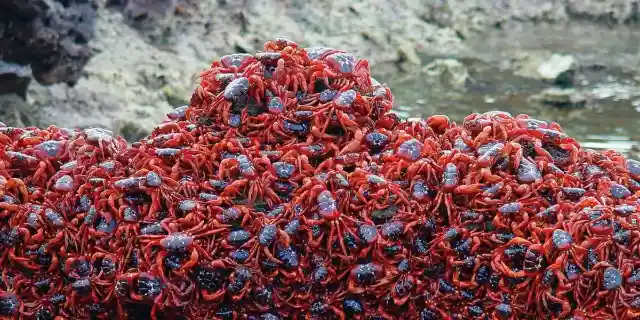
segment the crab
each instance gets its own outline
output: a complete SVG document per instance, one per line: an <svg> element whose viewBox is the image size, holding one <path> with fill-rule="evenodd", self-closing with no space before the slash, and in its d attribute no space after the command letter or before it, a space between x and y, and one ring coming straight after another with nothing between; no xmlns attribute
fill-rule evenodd
<svg viewBox="0 0 640 320"><path fill-rule="evenodd" d="M176 270L171 271L179 275L183 275L199 263L200 259L213 260L212 256L195 240L224 232L225 228L220 228L213 225L207 226L202 222L188 230L179 231L170 225L164 226L170 233L167 235L141 235L139 238L140 243L144 246L142 251L144 258L144 262L152 268L160 277L165 282L167 282L167 277L164 270L164 260L169 256L175 255L179 257L185 256L189 258ZM154 249L160 249L156 253ZM153 261L155 255L155 264Z"/></svg>
<svg viewBox="0 0 640 320"><path fill-rule="evenodd" d="M167 296L165 282L158 276L154 273L146 272L128 272L117 276L113 291L118 298L117 311L120 316L126 316L123 304L131 301L139 303L143 303L153 305L150 314L151 319L156 320L158 309L164 308L165 303Z"/></svg>
<svg viewBox="0 0 640 320"><path fill-rule="evenodd" d="M13 292L8 291L0 290L0 316L5 317L12 318L18 315L19 311L22 307L22 302L17 295Z"/></svg>
<svg viewBox="0 0 640 320"><path fill-rule="evenodd" d="M326 240L327 245L326 249L329 253L333 252L333 243L338 242L344 256L348 256L348 251L345 246L342 236L356 221L353 217L341 213L337 205L335 194L327 187L326 183L319 179L315 178L305 178L302 187L297 190L296 195L298 200L293 204L308 208L305 215L303 215L302 220L304 224L309 227L325 225L329 225L329 233ZM322 236L318 239L314 239L313 243L320 243Z"/></svg>
<svg viewBox="0 0 640 320"><path fill-rule="evenodd" d="M281 200L272 188L272 183L277 179L267 171L258 171L254 165L250 162L246 156L241 155L233 159L224 159L223 161L231 161L233 166L231 170L221 168L225 165L221 164L220 173L226 172L226 176L235 171L239 171L239 176L231 183L225 186L219 196L226 197L232 197L238 195L247 199L249 204L255 203L263 199L270 207ZM257 164L262 164L269 167L271 166L268 160L263 159L258 161L253 162Z"/></svg>
<svg viewBox="0 0 640 320"><path fill-rule="evenodd" d="M33 264L31 260L25 257L20 254L23 249L19 247L30 244L31 233L30 233L29 229L22 227L13 227L15 228L7 229L3 228L0 232L0 248L2 248L0 255L0 265L5 265L8 261L8 263L23 267L30 270L38 270L39 266Z"/></svg>
<svg viewBox="0 0 640 320"><path fill-rule="evenodd" d="M496 250L491 263L493 268L504 276L511 278L524 278L527 280L517 285L518 288L525 288L542 267L543 255L543 247L539 244L534 244L524 238L515 237L507 243ZM504 279L500 279L499 287L504 288ZM509 291L505 289L506 293Z"/></svg>
<svg viewBox="0 0 640 320"><path fill-rule="evenodd" d="M291 236L282 228L277 225L280 223L282 217L276 218L275 219L267 218L263 215L261 215L253 223L255 230L259 230L255 237L244 243L240 244L240 248L249 248L249 259L254 259L259 262L261 253L265 255L267 259L278 262L281 262L274 254L279 246L289 247L291 243ZM228 241L233 239L226 239Z"/></svg>
<svg viewBox="0 0 640 320"><path fill-rule="evenodd" d="M81 164L94 164L112 157L116 155L116 153L127 148L127 142L121 137L115 138L113 132L109 130L101 128L89 128L84 130L69 141L68 148L70 156L76 158Z"/></svg>
<svg viewBox="0 0 640 320"><path fill-rule="evenodd" d="M374 263L366 263L364 264L358 264L351 269L347 282L348 286L347 291L353 294L361 294L368 291L372 293L375 288L375 284L379 283L386 275L385 269L381 265Z"/></svg>
<svg viewBox="0 0 640 320"><path fill-rule="evenodd" d="M366 190L371 198L376 200L380 203L387 204L391 202L409 205L408 195L399 185L380 176L368 173L361 169L357 168L353 173L349 174L348 180L356 190L358 190L356 194L366 203L368 202L363 195Z"/></svg>
<svg viewBox="0 0 640 320"><path fill-rule="evenodd" d="M367 59L358 59L352 54L344 52L336 52L326 56L321 59L311 61L312 66L308 72L310 73L310 89L315 92L315 86L316 80L323 80L326 87L331 87L332 85L343 92L346 88L351 88L354 84L363 89L371 88L371 79L369 75L369 64ZM329 78L337 78L342 76L344 80L333 84L329 83Z"/></svg>
<svg viewBox="0 0 640 320"><path fill-rule="evenodd" d="M391 134L392 133L384 129L380 129L369 132L361 130L356 130L352 141L347 144L338 152L337 156L345 155L351 153L365 152L370 151L374 153L378 153L384 150L389 144Z"/></svg>
<svg viewBox="0 0 640 320"><path fill-rule="evenodd" d="M391 268L384 278L373 286L376 293L379 296L390 294L396 306L402 306L409 300L413 293L417 289L418 281L411 274L412 265L410 261L402 258L395 268Z"/></svg>
<svg viewBox="0 0 640 320"><path fill-rule="evenodd" d="M361 94L352 89L349 89L338 93L331 101L320 105L313 110L316 122L319 124L319 133L325 133L330 126L335 123L342 128L345 132L349 132L355 135L360 129L358 123L354 121L352 114L363 114L365 115L369 113L368 105Z"/></svg>

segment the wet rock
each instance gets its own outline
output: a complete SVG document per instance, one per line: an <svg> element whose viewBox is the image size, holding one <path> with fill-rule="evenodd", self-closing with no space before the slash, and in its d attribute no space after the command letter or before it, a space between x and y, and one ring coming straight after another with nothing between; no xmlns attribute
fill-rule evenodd
<svg viewBox="0 0 640 320"><path fill-rule="evenodd" d="M398 47L397 51L398 57L396 62L398 66L398 68L404 71L410 71L413 67L421 64L421 60L416 51L411 45L407 43Z"/></svg>
<svg viewBox="0 0 640 320"><path fill-rule="evenodd" d="M61 82L74 83L81 77L83 68L92 56L88 44L89 40L93 37L94 23L97 7L96 0L72 0L64 1L42 0L5 0L0 3L0 50L3 60L21 65L30 65L35 79L44 84L51 84Z"/></svg>
<svg viewBox="0 0 640 320"><path fill-rule="evenodd" d="M530 99L535 102L540 102L550 106L559 107L569 107L573 108L578 107L584 107L587 101L586 95L580 92L574 88L569 88L551 87L543 90L540 94L532 96Z"/></svg>
<svg viewBox="0 0 640 320"><path fill-rule="evenodd" d="M568 55L556 54L546 51L532 51L530 52L519 52L515 54L511 62L511 67L514 71L514 74L524 77L548 81L557 86L568 87L573 87L574 77L579 66L577 61L574 56Z"/></svg>
<svg viewBox="0 0 640 320"><path fill-rule="evenodd" d="M538 66L537 72L543 79L551 81L556 85L569 86L573 86L573 79L578 67L578 63L574 56L569 55L553 54L550 58Z"/></svg>
<svg viewBox="0 0 640 320"><path fill-rule="evenodd" d="M5 94L16 94L24 99L26 96L26 91L31 78L31 68L28 66L24 66L0 60L0 95Z"/></svg>
<svg viewBox="0 0 640 320"><path fill-rule="evenodd" d="M434 77L439 77L442 84L458 90L464 90L471 79L468 71L465 65L456 59L438 59L425 66L422 70L427 75Z"/></svg>

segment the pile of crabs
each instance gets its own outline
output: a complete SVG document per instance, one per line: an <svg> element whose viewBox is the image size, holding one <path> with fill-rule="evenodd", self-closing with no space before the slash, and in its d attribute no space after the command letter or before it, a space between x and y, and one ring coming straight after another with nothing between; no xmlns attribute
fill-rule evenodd
<svg viewBox="0 0 640 320"><path fill-rule="evenodd" d="M402 121L390 111L394 101L390 89L370 78L368 62L346 52L328 48L305 49L286 39L267 42L262 53L225 55L204 72L188 106L174 109L149 137L131 145L104 129L22 128L0 126L0 319L569 319L640 319L640 163L612 151L584 150L556 124L500 112L469 115L460 126L439 115L424 120Z"/></svg>

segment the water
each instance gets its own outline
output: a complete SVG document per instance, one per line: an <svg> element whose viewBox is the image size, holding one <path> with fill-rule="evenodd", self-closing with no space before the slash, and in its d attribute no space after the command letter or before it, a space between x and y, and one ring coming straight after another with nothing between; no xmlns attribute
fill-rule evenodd
<svg viewBox="0 0 640 320"><path fill-rule="evenodd" d="M579 44L566 43L563 49L560 41L551 46L560 52L573 54L582 62L590 62L578 72L576 90L588 98L587 106L580 108L557 108L529 99L551 85L540 80L526 78L514 75L513 70L500 68L500 55L488 55L482 58L461 59L467 68L472 79L463 90L444 85L440 81L421 72L414 72L410 74L378 75L391 87L396 99L395 112L404 117L426 117L437 114L445 114L453 121L459 122L470 113L496 110L507 111L513 115L524 114L546 121L554 121L560 124L565 132L578 139L584 148L601 149L613 149L629 155L635 146L640 145L640 77L636 76L612 62L617 48L615 44L609 44L609 51L603 51L600 46L588 55L583 45ZM506 51L505 46L514 46L505 35L499 35L504 42L501 47L499 40L484 42L490 44L494 51L502 52ZM630 55L626 47L618 48L620 53L618 62ZM601 61L606 66L598 66L597 54L606 55ZM621 42L630 41L628 37L619 37Z"/></svg>

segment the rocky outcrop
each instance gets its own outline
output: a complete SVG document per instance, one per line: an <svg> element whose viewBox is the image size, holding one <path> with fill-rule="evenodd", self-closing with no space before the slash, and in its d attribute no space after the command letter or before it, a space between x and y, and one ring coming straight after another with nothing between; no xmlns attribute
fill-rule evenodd
<svg viewBox="0 0 640 320"><path fill-rule="evenodd" d="M542 22L561 23L578 20L582 20L610 25L620 24L635 25L640 24L640 3L636 0L491 0L426 0L428 9L424 18L445 27L450 27L463 37L479 31L483 31L491 27L502 28L507 22Z"/></svg>
<svg viewBox="0 0 640 320"><path fill-rule="evenodd" d="M610 0L606 1L598 0L568 0L565 10L568 16L573 19L581 19L609 24L640 24L640 3L636 0Z"/></svg>
<svg viewBox="0 0 640 320"><path fill-rule="evenodd" d="M30 85L27 96L28 103L39 106L41 116L48 121L42 125L54 124L65 127L102 127L123 135L130 140L147 135L154 125L162 121L166 112L187 102L197 82L198 73L207 67L209 63L160 49L152 45L134 29L129 26L121 13L101 8L96 24L96 35L91 45L97 52L84 68L84 74L74 86L62 83L46 86L36 82Z"/></svg>
<svg viewBox="0 0 640 320"><path fill-rule="evenodd" d="M426 65L422 70L427 76L438 78L440 83L446 86L456 90L464 91L471 80L471 78L467 69L464 64L457 60L453 59L437 59Z"/></svg>
<svg viewBox="0 0 640 320"><path fill-rule="evenodd" d="M91 0L66 0L62 1L46 0L0 0L0 57L6 62L30 67L36 80L41 83L48 84L62 82L74 84L82 74L82 69L91 57L91 51L88 44L93 35L94 22L96 15L97 4Z"/></svg>
<svg viewBox="0 0 640 320"><path fill-rule="evenodd" d="M475 79L474 68L465 62L466 58L486 60L501 66L506 61L506 69L548 85L570 83L579 69L590 67L594 58L598 63L622 65L627 69L640 69L636 53L612 55L608 47L621 43L637 43L636 38L605 43L610 37L594 37L599 29L570 37L558 32L530 32L530 37L523 37L521 31L529 31L529 25L551 25L563 29L582 29L565 27L565 22L611 15L617 23L634 23L634 0L405 0L373 1L327 0L312 1L290 0L0 0L0 59L12 58L9 73L0 70L0 89L22 96L27 83L26 102L37 110L42 123L27 123L46 127L50 124L69 127L105 127L132 140L146 134L163 119L166 112L185 103L198 81L196 76L214 60L232 52L253 52L261 49L264 39L283 37L296 41L302 46L325 46L346 48L359 56L369 57L381 81L416 71L431 75L430 79L448 84L440 92L445 95L461 92ZM554 57L553 53L560 52L552 41L559 42L575 41L577 50L565 52L580 62L579 68L569 59ZM549 42L551 51L540 55L521 43L536 43ZM566 91L548 91L546 97L575 101L575 96ZM31 119L20 114L25 107L13 107L12 116L25 122ZM4 74L7 78L22 81L7 86L2 80ZM522 57L512 52L520 49L530 56ZM33 77L24 76L28 67L33 68Z"/></svg>
<svg viewBox="0 0 640 320"><path fill-rule="evenodd" d="M31 79L32 73L30 67L7 62L0 60L0 95L9 94L14 94L24 99L26 96L26 91Z"/></svg>
<svg viewBox="0 0 640 320"><path fill-rule="evenodd" d="M179 8L179 4L183 2L179 0L108 0L106 4L108 8L114 9L122 13L127 23L132 27L141 32L145 35L153 42L160 44L167 35L171 33L175 22L174 15Z"/></svg>
<svg viewBox="0 0 640 320"><path fill-rule="evenodd" d="M271 0L181 1L172 11L169 5L173 1L149 0L143 2L134 0L99 0L95 37L90 44L98 51L84 68L85 75L73 86L62 84L46 86L37 83L30 86L27 98L29 103L39 106L43 117L50 123L68 127L98 126L108 128L130 140L149 133L155 124L161 122L166 112L185 103L198 81L196 76L215 59L229 53L246 51L253 52L261 49L265 39L281 36L294 40L302 46L329 46L349 49L358 55L371 57L371 63L377 65L398 61L403 57L397 48L402 48L407 55L414 56L425 53L451 54L464 49L460 40L452 30L438 27L423 20L413 12L424 10L420 3L412 0L398 0L391 3L381 2L375 6L347 1L326 1L314 2ZM415 67L420 63L419 59L407 61ZM401 20L404 24L394 23Z"/></svg>

